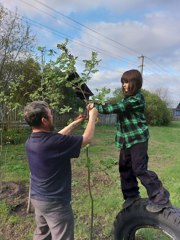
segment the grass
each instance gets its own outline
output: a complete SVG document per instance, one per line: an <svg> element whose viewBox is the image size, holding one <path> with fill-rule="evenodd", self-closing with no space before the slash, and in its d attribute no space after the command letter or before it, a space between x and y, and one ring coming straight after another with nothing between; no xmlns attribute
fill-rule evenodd
<svg viewBox="0 0 180 240"><path fill-rule="evenodd" d="M118 168L118 162L119 152L114 145L114 139L116 130L115 126L97 126L93 143L89 148L89 153L91 173L91 188L93 196L94 210L94 239L106 240L110 240L113 222L117 214L120 210L123 199L120 188ZM166 188L170 191L172 204L180 208L180 201L179 197L180 187L179 169L180 163L180 153L179 149L180 137L180 122L173 122L169 127L150 127L149 154L149 168L157 173ZM72 184L73 188L73 199L72 203L74 211L75 221L75 239L80 240L85 240L90 239L90 227L91 203L88 191L86 150L82 150L81 155L78 159L72 159L73 180ZM0 240L16 239L21 240L28 240L32 239L33 231L35 226L33 214L25 215L19 215L12 211L12 206L5 198L0 201ZM29 172L24 149L24 143L17 145L5 145L0 152L0 181L9 182L24 183L28 188L29 176ZM139 231L137 239L152 239L157 239L162 240L166 239L160 231L144 230ZM145 188L140 184L141 193L142 197L147 197Z"/></svg>

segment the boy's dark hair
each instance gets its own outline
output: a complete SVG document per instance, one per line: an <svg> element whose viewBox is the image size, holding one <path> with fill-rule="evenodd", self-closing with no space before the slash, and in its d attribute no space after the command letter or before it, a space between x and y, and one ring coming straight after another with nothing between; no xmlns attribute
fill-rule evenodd
<svg viewBox="0 0 180 240"><path fill-rule="evenodd" d="M44 101L35 101L27 105L24 109L24 117L26 121L29 125L29 126L34 127L39 127L41 124L41 120L44 116L44 118L48 118L48 111L49 105Z"/></svg>
<svg viewBox="0 0 180 240"><path fill-rule="evenodd" d="M142 86L142 82L143 82L141 73L137 70L135 69L131 69L133 70L129 70L125 72L124 72L121 78L121 83L123 84L124 82L128 82L129 84L129 90L126 94L125 92L123 88L122 88L124 95L129 96L131 96L135 94L140 90Z"/></svg>

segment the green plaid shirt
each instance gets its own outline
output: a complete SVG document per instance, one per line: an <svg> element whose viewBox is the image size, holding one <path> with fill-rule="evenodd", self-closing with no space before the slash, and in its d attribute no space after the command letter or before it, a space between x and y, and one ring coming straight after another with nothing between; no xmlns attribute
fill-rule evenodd
<svg viewBox="0 0 180 240"><path fill-rule="evenodd" d="M122 149L129 148L135 144L147 141L149 137L149 133L147 124L146 119L144 114L145 108L145 102L144 97L141 93L140 90L136 95L127 97L115 104L108 104L102 105L95 103L95 105L94 105L97 109L99 113L107 114L111 114L114 113L118 115L117 128L116 136L115 138L115 142L117 147Z"/></svg>

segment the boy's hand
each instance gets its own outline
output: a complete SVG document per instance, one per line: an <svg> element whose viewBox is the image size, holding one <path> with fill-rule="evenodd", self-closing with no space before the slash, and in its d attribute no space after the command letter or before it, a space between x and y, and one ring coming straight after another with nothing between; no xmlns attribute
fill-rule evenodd
<svg viewBox="0 0 180 240"><path fill-rule="evenodd" d="M95 109L94 107L90 109L89 112L89 117L93 117L96 121L97 119L99 114L96 108Z"/></svg>
<svg viewBox="0 0 180 240"><path fill-rule="evenodd" d="M89 111L94 108L94 104L92 103L91 103L87 105L86 108L88 111Z"/></svg>

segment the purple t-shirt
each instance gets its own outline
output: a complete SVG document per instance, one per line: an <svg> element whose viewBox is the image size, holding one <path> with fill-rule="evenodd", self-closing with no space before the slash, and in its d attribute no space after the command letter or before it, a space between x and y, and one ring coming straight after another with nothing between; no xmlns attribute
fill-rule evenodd
<svg viewBox="0 0 180 240"><path fill-rule="evenodd" d="M58 201L61 203L68 204L71 200L71 164L70 159L79 157L81 147L82 143L82 136L68 136L57 133L47 132L39 132L35 133L32 133L26 142L26 152L29 164L31 175L31 198L38 200L47 201Z"/></svg>

